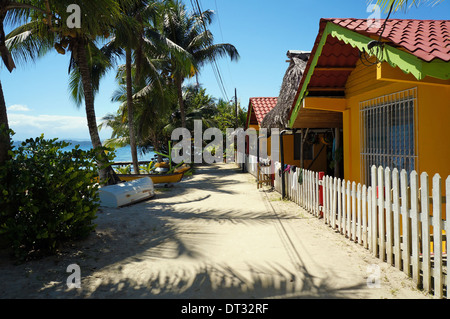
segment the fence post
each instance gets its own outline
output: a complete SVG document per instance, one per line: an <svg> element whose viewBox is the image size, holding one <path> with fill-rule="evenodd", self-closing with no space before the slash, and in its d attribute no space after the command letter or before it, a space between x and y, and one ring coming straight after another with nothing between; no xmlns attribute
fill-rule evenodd
<svg viewBox="0 0 450 319"><path fill-rule="evenodd" d="M342 180L342 223L342 233L345 237L347 234L347 193L347 189L345 186L345 180Z"/></svg>
<svg viewBox="0 0 450 319"><path fill-rule="evenodd" d="M422 262L423 284L423 288L426 292L431 290L431 272L430 243L430 225L429 202L429 179L428 174L425 172L421 174L421 211L422 233L422 255L423 259Z"/></svg>
<svg viewBox="0 0 450 319"><path fill-rule="evenodd" d="M446 182L446 219L445 223L446 227L445 226L446 236L446 243L447 263L447 278L446 282L447 290L447 299L450 299L449 297L450 293L449 294L450 286L450 279L449 270L448 272L449 266L448 259L450 247L449 239L450 229L450 223L448 217L450 213L450 176L448 176Z"/></svg>
<svg viewBox="0 0 450 319"><path fill-rule="evenodd" d="M332 200L332 211L331 209L332 217L332 221L333 229L336 229L336 205L337 199L336 197L338 193L337 192L337 187L338 179L335 177L334 176L333 183L333 190L332 195L333 193Z"/></svg>
<svg viewBox="0 0 450 319"><path fill-rule="evenodd" d="M418 193L419 189L418 182L418 175L416 171L412 171L410 175L411 181L411 208L410 212L411 216L411 228L412 250L412 277L415 282L418 286L420 282L420 278L419 257L420 259L419 250L419 213L418 208L419 204L418 199Z"/></svg>
<svg viewBox="0 0 450 319"><path fill-rule="evenodd" d="M351 214L352 224L352 234L351 239L354 241L356 241L356 227L357 223L356 206L356 184L354 181L352 184L351 194L352 198L352 210Z"/></svg>
<svg viewBox="0 0 450 319"><path fill-rule="evenodd" d="M411 261L411 255L410 251L411 251L410 235L409 200L409 195L407 187L407 174L405 170L402 170L400 176L401 174L401 208L403 227L402 226L403 248L403 270L407 276L411 275L410 265Z"/></svg>
<svg viewBox="0 0 450 319"><path fill-rule="evenodd" d="M385 216L386 224L386 246L387 260L386 260L389 265L393 265L393 235L392 218L392 214L391 181L391 172L389 167L385 169L385 200L386 218Z"/></svg>
<svg viewBox="0 0 450 319"><path fill-rule="evenodd" d="M319 208L320 212L319 213L319 218L324 218L326 224L326 211L325 213L326 205L326 178L324 172L319 172L318 174L319 188L318 196Z"/></svg>
<svg viewBox="0 0 450 319"><path fill-rule="evenodd" d="M366 185L363 185L361 199L362 197L362 226L364 246L367 250L369 246L368 243L368 234L367 215L368 211L367 210L367 189Z"/></svg>
<svg viewBox="0 0 450 319"><path fill-rule="evenodd" d="M347 181L347 186L346 191L347 201L346 205L347 209L346 215L347 221L347 235L350 240L351 238L351 182L349 181Z"/></svg>
<svg viewBox="0 0 450 319"><path fill-rule="evenodd" d="M337 184L337 225L339 233L343 232L342 231L342 219L341 215L342 207L342 183L340 179L338 179Z"/></svg>
<svg viewBox="0 0 450 319"><path fill-rule="evenodd" d="M384 199L385 195L384 182L384 169L380 166L378 169L378 185L377 189L378 201L378 213L379 241L379 258L383 261L385 261L386 246L385 241L385 215L384 208L385 204Z"/></svg>
<svg viewBox="0 0 450 319"><path fill-rule="evenodd" d="M434 269L434 291L435 297L439 299L443 297L443 290L442 255L442 215L441 178L439 174L436 174L433 178L433 235Z"/></svg>
<svg viewBox="0 0 450 319"><path fill-rule="evenodd" d="M374 255L374 249L373 230L372 224L373 222L372 211L373 207L372 202L373 197L372 194L372 188L370 185L368 188L367 194L367 198L368 204L367 202L368 216L367 220L368 222L367 230L368 236L368 243L369 249Z"/></svg>
<svg viewBox="0 0 450 319"><path fill-rule="evenodd" d="M371 224L372 248L372 252L374 256L378 256L378 244L377 217L377 170L376 166L372 166L371 172L372 180L372 200L371 206L372 204L371 215Z"/></svg>
<svg viewBox="0 0 450 319"><path fill-rule="evenodd" d="M357 187L357 212L358 228L357 235L359 244L362 245L363 242L362 237L363 230L362 225L362 187L360 183L359 183Z"/></svg>
<svg viewBox="0 0 450 319"><path fill-rule="evenodd" d="M395 168L392 173L393 200L394 237L394 247L395 261L395 265L400 271L402 268L401 238L400 227L400 203L399 180L399 171Z"/></svg>

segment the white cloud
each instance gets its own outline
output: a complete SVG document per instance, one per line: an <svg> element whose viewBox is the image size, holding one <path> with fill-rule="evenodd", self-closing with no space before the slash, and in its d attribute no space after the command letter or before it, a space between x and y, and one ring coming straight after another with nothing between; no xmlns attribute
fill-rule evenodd
<svg viewBox="0 0 450 319"><path fill-rule="evenodd" d="M36 116L24 114L13 114L8 115L9 126L16 133L14 136L14 140L25 140L23 139L38 137L43 133L45 138L73 139L90 140L86 117L54 115L38 115ZM108 132L102 132L103 135Z"/></svg>
<svg viewBox="0 0 450 319"><path fill-rule="evenodd" d="M90 136L86 116L50 115L36 115L15 113L8 114L9 127L15 132L13 139L16 140L23 140L37 137L43 134L46 139L56 138L60 139L83 140L90 140ZM100 138L103 141L111 137L112 130L109 128L99 130ZM97 116L97 121L100 125L101 116Z"/></svg>
<svg viewBox="0 0 450 319"><path fill-rule="evenodd" d="M27 106L25 105L21 105L15 104L17 105L10 105L12 106L8 107L8 111L19 112L28 112L32 110Z"/></svg>

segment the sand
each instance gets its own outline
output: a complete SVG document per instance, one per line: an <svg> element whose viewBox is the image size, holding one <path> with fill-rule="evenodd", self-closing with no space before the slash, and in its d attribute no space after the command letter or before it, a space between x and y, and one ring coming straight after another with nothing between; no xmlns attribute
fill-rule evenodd
<svg viewBox="0 0 450 319"><path fill-rule="evenodd" d="M88 239L64 247L58 255L15 265L4 250L0 256L0 298L240 298L292 298L419 299L431 297L416 289L411 279L395 268L373 257L368 250L339 234L291 202L280 200L280 195L267 189L257 190L254 177L240 172L233 163L197 167L196 174L169 188L158 188L155 198L130 206L117 209L101 209L95 221L97 228ZM71 275L66 268L77 263L81 272L81 288L67 288L67 278ZM379 280L368 283L368 277L378 274L371 271L379 269Z"/></svg>

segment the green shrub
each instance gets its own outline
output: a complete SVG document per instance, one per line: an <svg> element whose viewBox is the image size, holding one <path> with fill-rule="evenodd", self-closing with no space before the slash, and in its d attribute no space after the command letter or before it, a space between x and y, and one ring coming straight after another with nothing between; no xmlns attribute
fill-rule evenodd
<svg viewBox="0 0 450 319"><path fill-rule="evenodd" d="M0 238L12 248L14 255L22 261L28 258L54 253L61 244L67 241L80 239L86 236L97 227L93 224L99 204L98 187L94 181L98 174L94 150L84 151L77 146L69 151L61 150L71 144L64 142L58 142L57 139L45 140L42 136L35 139L29 139L16 149L12 148L11 155L12 159L0 168Z"/></svg>

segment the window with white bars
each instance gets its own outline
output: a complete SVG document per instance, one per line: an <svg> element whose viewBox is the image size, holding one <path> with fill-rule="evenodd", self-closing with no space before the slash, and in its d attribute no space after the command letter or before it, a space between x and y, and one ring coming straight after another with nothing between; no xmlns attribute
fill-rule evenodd
<svg viewBox="0 0 450 319"><path fill-rule="evenodd" d="M367 185L371 185L371 167L374 165L378 166L389 167L392 171L395 167L400 171L404 169L409 173L416 168L417 162L417 149L416 145L417 141L416 130L417 92L417 88L411 89L391 94L365 101L360 103L361 151L361 181Z"/></svg>

